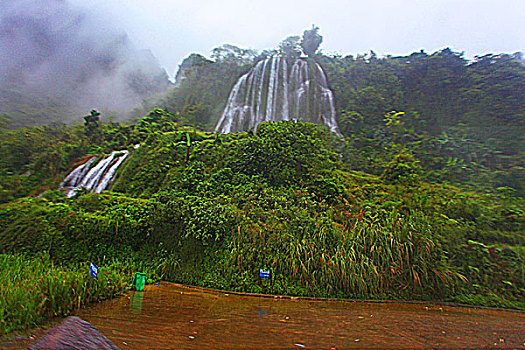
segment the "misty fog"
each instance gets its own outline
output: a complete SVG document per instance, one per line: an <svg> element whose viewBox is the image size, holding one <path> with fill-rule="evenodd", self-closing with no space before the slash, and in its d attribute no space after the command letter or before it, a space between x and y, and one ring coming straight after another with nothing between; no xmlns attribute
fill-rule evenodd
<svg viewBox="0 0 525 350"><path fill-rule="evenodd" d="M2 0L0 15L0 112L8 114L16 118L18 113L24 113L28 110L60 106L68 108L71 113L83 113L93 108L103 110L127 110L139 106L144 98L166 89L170 84L167 74L149 51L135 48L126 33L114 27L111 22L96 14L87 12L70 4L64 0Z"/></svg>

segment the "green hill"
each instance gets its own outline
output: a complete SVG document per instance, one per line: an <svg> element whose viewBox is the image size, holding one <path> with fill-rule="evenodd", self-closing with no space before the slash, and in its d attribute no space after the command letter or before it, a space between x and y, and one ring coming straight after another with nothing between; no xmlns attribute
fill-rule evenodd
<svg viewBox="0 0 525 350"><path fill-rule="evenodd" d="M35 266L54 275L53 284L42 277L28 289L22 284L1 289L0 309L4 310L0 331L4 332L38 322L43 318L65 313L98 298L92 295L111 296L126 288L127 274L136 269L146 270L150 278L239 291L348 298L450 301L478 305L525 309L525 258L524 69L519 55L488 55L469 62L448 49L431 54L417 53L404 57L377 58L373 54L355 57L315 55L315 59L323 66L336 99L340 137L319 126L301 122L261 123L256 131L221 135L209 132L223 108L234 81L267 54L257 56L241 51L233 55L216 55L214 62L196 55L186 64L176 87L164 96L147 102L167 109L135 110L137 118L134 123L96 122L73 126L55 125L8 130L9 117L0 118L0 272L7 277L16 263L25 277ZM128 148L130 155L117 172L111 193L94 194L82 191L69 200L57 189L64 176L90 156ZM60 287L68 298L55 294L64 272L73 280L84 262L91 261L116 278L102 279L95 294L88 291L89 276L82 277L84 294L76 295L78 288ZM45 296L31 303L31 318L18 309L33 295ZM270 278L259 278L259 269L270 270ZM55 300L68 300L66 307Z"/></svg>
<svg viewBox="0 0 525 350"><path fill-rule="evenodd" d="M423 165L407 150L399 151L384 168L380 176L350 169L349 160L353 153L351 144L314 125L300 122L262 123L255 135L244 133L218 135L178 126L170 114L156 110L133 127L122 128L105 126L98 143L124 147L139 142L143 145L132 153L118 174L112 193L79 195L69 200L54 190L39 198L23 198L1 205L0 248L3 253L26 253L31 255L46 250L53 261L72 262L90 260L103 265L105 261L126 257L153 262L157 276L168 280L210 287L255 292L352 298L441 300L492 306L523 308L524 285L524 199L507 189L491 192L464 191L454 186L427 182ZM259 269L270 269L271 279L259 279ZM41 157L49 157L49 148L42 151ZM62 150L59 156L75 158Z"/></svg>

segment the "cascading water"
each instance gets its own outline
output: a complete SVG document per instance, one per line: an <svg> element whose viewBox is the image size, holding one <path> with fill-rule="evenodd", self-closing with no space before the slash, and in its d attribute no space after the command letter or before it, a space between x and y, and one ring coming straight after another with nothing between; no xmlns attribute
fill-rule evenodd
<svg viewBox="0 0 525 350"><path fill-rule="evenodd" d="M77 190L83 187L95 193L99 193L106 189L113 179L115 172L130 153L126 150L115 151L101 159L94 166L95 157L89 160L76 168L65 178L60 187L68 190L67 197L71 197L75 194Z"/></svg>
<svg viewBox="0 0 525 350"><path fill-rule="evenodd" d="M298 59L289 67L287 59L283 57L271 57L257 63L248 73L240 77L230 93L225 109L217 124L215 131L222 133L253 130L259 123L266 121L303 120L314 123L326 125L331 131L339 134L335 117L335 110L333 93L328 86L326 75L319 64L305 59Z"/></svg>

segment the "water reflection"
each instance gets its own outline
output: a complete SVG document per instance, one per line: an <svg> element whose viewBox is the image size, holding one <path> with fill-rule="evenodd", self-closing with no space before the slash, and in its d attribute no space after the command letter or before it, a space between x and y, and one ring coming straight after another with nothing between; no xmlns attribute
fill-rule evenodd
<svg viewBox="0 0 525 350"><path fill-rule="evenodd" d="M268 310L266 309L259 309L257 315L260 316L264 316L268 315Z"/></svg>
<svg viewBox="0 0 525 350"><path fill-rule="evenodd" d="M132 313L137 314L141 314L144 293L142 292L131 292L130 303L130 309Z"/></svg>
<svg viewBox="0 0 525 350"><path fill-rule="evenodd" d="M121 349L142 348L295 348L334 348L455 347L525 347L525 315L520 313L470 309L418 304L325 302L289 300L250 297L196 290L168 283L162 283L158 286L148 286L144 293L131 293L125 297L103 303L81 312L79 316L91 323Z"/></svg>

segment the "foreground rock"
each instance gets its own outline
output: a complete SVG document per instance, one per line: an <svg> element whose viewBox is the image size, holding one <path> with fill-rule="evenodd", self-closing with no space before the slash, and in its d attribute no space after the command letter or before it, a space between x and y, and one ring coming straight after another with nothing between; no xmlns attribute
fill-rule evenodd
<svg viewBox="0 0 525 350"><path fill-rule="evenodd" d="M105 349L118 350L116 346L94 327L89 323L78 317L73 316L66 319L66 320L56 327L51 330L37 341L29 345L28 349L34 350L39 349L85 349L87 350L96 349L107 350Z"/></svg>

